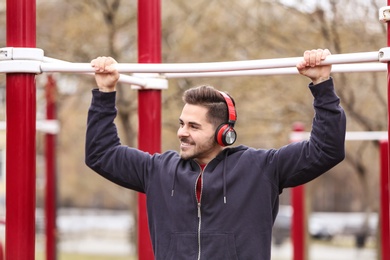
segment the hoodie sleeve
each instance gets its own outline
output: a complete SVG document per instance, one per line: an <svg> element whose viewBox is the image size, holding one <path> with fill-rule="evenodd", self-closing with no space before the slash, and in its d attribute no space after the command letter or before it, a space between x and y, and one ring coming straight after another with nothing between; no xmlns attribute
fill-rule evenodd
<svg viewBox="0 0 390 260"><path fill-rule="evenodd" d="M85 150L85 161L86 165L99 174L111 181L121 186L141 192L145 191L145 170L148 166L151 158L149 154L136 149L121 145L114 122L117 112L115 105L115 92L105 93L94 89L92 92L92 101L88 113L88 117Z"/></svg>
<svg viewBox="0 0 390 260"><path fill-rule="evenodd" d="M279 191L281 192L283 188L297 186L308 182L319 176L333 167L343 160L345 156L345 145L346 119L344 111L340 105L340 100L334 91L333 78L316 85L308 85L314 97L314 105L315 115L313 119L310 140L289 144L274 152L272 160L275 164L275 167L279 184Z"/></svg>

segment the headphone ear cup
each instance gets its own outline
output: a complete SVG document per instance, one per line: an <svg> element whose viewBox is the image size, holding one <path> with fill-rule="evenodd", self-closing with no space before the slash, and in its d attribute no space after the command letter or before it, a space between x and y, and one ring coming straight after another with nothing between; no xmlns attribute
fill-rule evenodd
<svg viewBox="0 0 390 260"><path fill-rule="evenodd" d="M223 138L225 130L228 128L228 124L221 124L217 129L215 135L215 139L218 144L222 146L226 146L225 145L223 141Z"/></svg>
<svg viewBox="0 0 390 260"><path fill-rule="evenodd" d="M217 143L222 146L232 145L235 142L236 138L236 133L234 129L228 124L222 124L217 128L216 132L215 137Z"/></svg>

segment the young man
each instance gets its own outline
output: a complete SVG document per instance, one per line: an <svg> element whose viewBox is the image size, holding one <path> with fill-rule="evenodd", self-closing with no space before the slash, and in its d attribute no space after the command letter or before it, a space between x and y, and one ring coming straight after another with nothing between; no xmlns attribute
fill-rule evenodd
<svg viewBox="0 0 390 260"><path fill-rule="evenodd" d="M100 175L117 184L146 194L149 227L155 258L176 260L187 259L223 260L234 259L251 259L270 260L271 251L272 227L278 211L278 198L283 189L303 184L321 175L344 159L344 148L346 121L343 109L339 105L339 100L334 91L333 81L330 77L331 65L324 66L320 63L331 53L327 50L318 49L305 52L302 61L297 64L298 71L312 80L309 88L313 95L315 115L313 122L310 140L286 145L279 149L256 149L241 145L236 147L226 148L235 141L234 125L236 117L233 99L228 95L209 86L203 86L187 90L183 97L185 104L179 119L178 137L180 142L180 153L172 151L152 155L133 148L121 146L113 120L116 116L115 99L115 86L119 76L114 65L116 61L108 57L100 57L90 62L95 72L98 89L94 89L92 103L89 110L86 143L86 164Z"/></svg>

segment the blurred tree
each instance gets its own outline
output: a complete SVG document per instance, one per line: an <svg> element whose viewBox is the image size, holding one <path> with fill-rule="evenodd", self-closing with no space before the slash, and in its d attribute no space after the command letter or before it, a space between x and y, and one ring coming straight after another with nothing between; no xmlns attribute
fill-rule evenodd
<svg viewBox="0 0 390 260"><path fill-rule="evenodd" d="M38 10L43 15L38 15L42 20L40 29L53 31L49 41L42 41L42 44L50 43L44 49L49 51L60 46L67 46L63 50L55 54L63 59L70 54L69 60L75 61L79 59L84 62L99 56L110 56L120 61L125 55L128 49L134 49L134 41L135 37L128 33L130 26L136 21L136 15L134 3L128 3L118 0L99 0L95 1L71 1L48 3ZM92 192L93 197L84 192L83 196L88 197L87 202L81 202L87 206L95 206L100 207L104 206L115 207L128 205L136 222L137 218L136 192L126 192L124 197L122 192L114 191L110 188L95 187L79 175L73 175L73 182L83 190L83 187L88 187L87 191ZM134 147L137 135L133 118L137 105L129 87L119 85L117 91L118 122L120 126L121 139L124 144ZM57 19L45 8L57 8L62 11L57 13L64 17L65 24L59 28L55 27L45 28L51 24L48 20ZM70 103L85 104L85 102L80 102L89 92L89 88L79 90L78 95L70 97L63 95L62 106ZM74 148L74 135L68 142L61 142L65 150ZM74 187L64 196L69 199L71 204L80 204L74 202ZM131 241L136 244L137 225L131 233ZM65 36L69 40L69 44L61 44ZM111 197L115 200L106 205L107 197ZM83 84L94 86L92 82L83 80ZM83 157L83 149L76 149L80 154L79 158ZM78 121L84 125L81 129L85 129L85 119ZM67 112L63 117L65 121L70 110L63 110ZM69 132L64 129L63 133L69 136ZM64 159L64 164L69 165L68 161ZM83 145L83 141L79 141L78 145ZM107 182L98 186L107 186Z"/></svg>

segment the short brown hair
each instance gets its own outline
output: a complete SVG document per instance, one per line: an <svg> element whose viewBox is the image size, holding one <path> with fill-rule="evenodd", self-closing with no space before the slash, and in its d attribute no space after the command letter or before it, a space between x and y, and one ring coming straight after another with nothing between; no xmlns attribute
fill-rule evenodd
<svg viewBox="0 0 390 260"><path fill-rule="evenodd" d="M225 100L218 90L213 87L209 85L203 85L196 87L192 88L185 91L182 98L185 103L193 105L197 105L202 106L208 109L208 112L206 116L210 123L214 125L216 128L223 123L227 123L229 118L227 105ZM233 103L234 105L234 100L230 97Z"/></svg>

